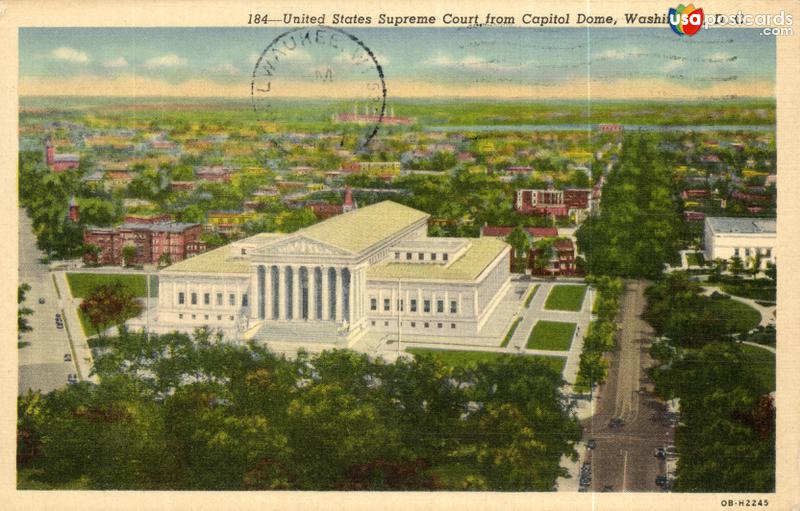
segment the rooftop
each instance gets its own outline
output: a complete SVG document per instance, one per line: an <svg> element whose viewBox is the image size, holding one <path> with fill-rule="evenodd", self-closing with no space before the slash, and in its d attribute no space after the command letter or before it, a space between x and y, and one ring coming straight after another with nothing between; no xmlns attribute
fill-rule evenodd
<svg viewBox="0 0 800 511"><path fill-rule="evenodd" d="M251 269L248 259L232 257L230 246L224 246L205 253L189 258L174 264L162 270L161 273L226 273L249 274Z"/></svg>
<svg viewBox="0 0 800 511"><path fill-rule="evenodd" d="M379 203L354 210L331 218L301 230L299 233L319 241L353 253L359 253L376 244L410 227L415 223L426 220L429 216L428 214L391 201L384 201Z"/></svg>
<svg viewBox="0 0 800 511"><path fill-rule="evenodd" d="M773 219L751 218L713 217L708 217L706 220L715 233L736 234L776 234L776 221Z"/></svg>
<svg viewBox="0 0 800 511"><path fill-rule="evenodd" d="M470 245L464 254L455 261L446 266L413 263L401 263L389 262L373 267L367 271L368 278L377 279L437 280L473 281L508 247L506 243L496 238L483 238L465 239Z"/></svg>

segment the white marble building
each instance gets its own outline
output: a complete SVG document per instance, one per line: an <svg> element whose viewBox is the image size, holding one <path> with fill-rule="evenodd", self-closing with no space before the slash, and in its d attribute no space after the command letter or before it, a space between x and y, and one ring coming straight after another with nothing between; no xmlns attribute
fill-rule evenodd
<svg viewBox="0 0 800 511"><path fill-rule="evenodd" d="M479 336L510 284L509 260L510 246L494 238L427 238L428 214L388 201L342 214L291 234L269 233L259 234L178 263L159 272L159 295L155 326L156 331L191 331L201 325L223 330L227 337L270 341L349 342L369 332L396 332L401 321L403 337L427 340Z"/></svg>
<svg viewBox="0 0 800 511"><path fill-rule="evenodd" d="M751 218L717 217L706 217L704 232L705 257L709 261L716 259L728 260L737 256L743 261L747 267L757 254L762 255L761 268L766 267L767 263L776 263L776 252L777 242L776 223L775 219Z"/></svg>

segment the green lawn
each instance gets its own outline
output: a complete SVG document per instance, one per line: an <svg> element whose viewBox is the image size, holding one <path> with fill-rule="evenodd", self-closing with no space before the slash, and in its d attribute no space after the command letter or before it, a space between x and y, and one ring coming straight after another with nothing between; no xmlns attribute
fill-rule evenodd
<svg viewBox="0 0 800 511"><path fill-rule="evenodd" d="M764 301L775 302L776 298L776 286L774 281L767 279L750 279L725 277L722 283L718 284L721 289L726 293L745 298Z"/></svg>
<svg viewBox="0 0 800 511"><path fill-rule="evenodd" d="M466 367L481 362L490 362L502 356L519 356L517 355L494 352L485 352L454 350L438 350L426 348L407 348L406 351L415 355L424 354L430 354L442 361L443 363L452 367ZM545 363L560 374L563 370L567 358L554 356L553 357L532 355L524 355L535 358Z"/></svg>
<svg viewBox="0 0 800 511"><path fill-rule="evenodd" d="M529 335L526 349L535 349L561 351L566 351L570 348L572 337L577 325L573 323L546 321L537 321Z"/></svg>
<svg viewBox="0 0 800 511"><path fill-rule="evenodd" d="M531 302L535 294L539 287L537 283L529 293L525 300L524 305L527 308L529 308Z"/></svg>
<svg viewBox="0 0 800 511"><path fill-rule="evenodd" d="M509 343L522 319L521 317L517 317L512 324L509 329L502 343L501 342L501 347L506 347Z"/></svg>
<svg viewBox="0 0 800 511"><path fill-rule="evenodd" d="M66 275L72 294L76 298L84 298L90 294L93 289L102 284L107 284L118 281L133 291L136 297L146 297L146 284L145 275L136 275L124 274L120 275L110 274L76 273L68 273ZM150 293L151 297L158 297L158 277L154 275L151 278L151 286Z"/></svg>
<svg viewBox="0 0 800 511"><path fill-rule="evenodd" d="M748 356L752 362L752 366L755 370L763 384L771 391L776 390L776 365L775 354L767 350L753 346L741 344L741 348Z"/></svg>
<svg viewBox="0 0 800 511"><path fill-rule="evenodd" d="M717 299L708 301L708 307L714 316L723 319L730 326L730 330L737 332L747 332L758 326L761 320L761 315L756 309L744 303L731 299Z"/></svg>
<svg viewBox="0 0 800 511"><path fill-rule="evenodd" d="M705 262L703 253L699 252L688 252L687 255L687 262L689 266L702 266Z"/></svg>
<svg viewBox="0 0 800 511"><path fill-rule="evenodd" d="M547 298L545 305L545 309L553 310L580 311L586 290L586 285L554 285Z"/></svg>

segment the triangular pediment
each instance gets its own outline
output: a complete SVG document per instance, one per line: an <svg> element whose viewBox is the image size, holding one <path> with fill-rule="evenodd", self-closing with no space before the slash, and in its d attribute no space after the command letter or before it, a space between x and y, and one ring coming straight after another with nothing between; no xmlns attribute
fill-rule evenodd
<svg viewBox="0 0 800 511"><path fill-rule="evenodd" d="M351 253L336 247L302 235L297 235L269 244L256 252L264 255L282 255L315 256L319 255L328 256L336 256L351 255Z"/></svg>

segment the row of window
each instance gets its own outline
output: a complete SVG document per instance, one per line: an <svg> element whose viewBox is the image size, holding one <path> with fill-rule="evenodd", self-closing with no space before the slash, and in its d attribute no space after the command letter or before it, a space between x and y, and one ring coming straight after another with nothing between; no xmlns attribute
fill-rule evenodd
<svg viewBox="0 0 800 511"><path fill-rule="evenodd" d="M236 306L236 293L229 293L228 298L228 306ZM192 292L190 295L190 301L191 305L198 305L198 293ZM203 293L203 305L211 305L211 293ZM178 292L178 305L184 305L186 301L185 292ZM218 306L223 306L223 293L216 293L216 300L215 304ZM248 294L242 294L241 301L241 306L248 306Z"/></svg>
<svg viewBox="0 0 800 511"><path fill-rule="evenodd" d="M235 316L232 315L228 316L229 321L234 321L234 317ZM217 321L222 321L222 315L217 315ZM184 314L178 314L178 319L182 319L184 318ZM196 314L191 314L191 319L194 320L196 319ZM209 320L209 315L205 314L204 316L204 320Z"/></svg>
<svg viewBox="0 0 800 511"><path fill-rule="evenodd" d="M425 261L425 252L417 252L417 260L421 261ZM433 252L428 255L430 261L437 261L438 254L435 252ZM414 252L405 252L405 260L413 260ZM441 261L448 261L449 255L448 253L441 253ZM395 253L395 260L401 260L401 252L397 251Z"/></svg>
<svg viewBox="0 0 800 511"><path fill-rule="evenodd" d="M748 248L744 248L744 256L749 257L753 254L762 255L766 257L771 257L772 248L767 248L762 252L762 248L753 248L755 249ZM734 248L734 257L740 257L740 248L736 247L738 248Z"/></svg>
<svg viewBox="0 0 800 511"><path fill-rule="evenodd" d="M445 313L445 300L436 300L436 313ZM451 314L458 314L458 304L457 300L451 300L449 310ZM374 297L370 297L370 311L378 311L378 299ZM414 313L418 312L418 299L410 299L410 312ZM431 313L431 300L425 299L423 302L423 313ZM391 301L388 297L383 300L383 311L389 312L391 308ZM404 299L398 299L396 305L396 309L400 311L404 311Z"/></svg>
<svg viewBox="0 0 800 511"><path fill-rule="evenodd" d="M416 328L418 323L413 321L409 323L411 328ZM422 327L426 328L430 328L430 322L424 322ZM450 329L456 329L456 323L450 323ZM439 329L443 328L443 323L437 323L436 325ZM387 327L389 326L389 322L384 320L384 326ZM376 321L371 321L371 326L376 326Z"/></svg>

